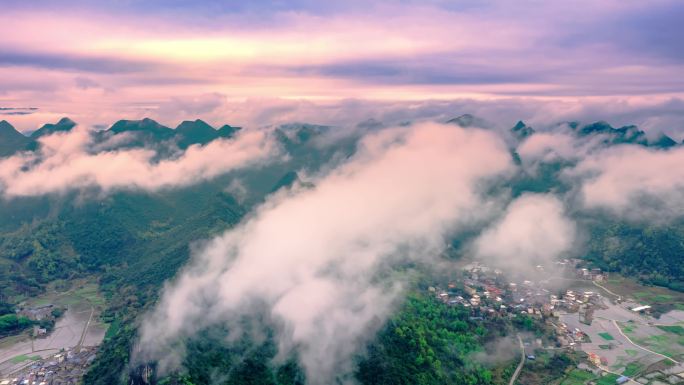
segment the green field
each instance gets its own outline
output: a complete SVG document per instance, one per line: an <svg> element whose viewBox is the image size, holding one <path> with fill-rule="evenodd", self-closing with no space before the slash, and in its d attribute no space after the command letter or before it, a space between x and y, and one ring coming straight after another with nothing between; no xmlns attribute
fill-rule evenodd
<svg viewBox="0 0 684 385"><path fill-rule="evenodd" d="M642 370L643 366L641 363L637 362L630 362L626 367L622 374L628 377L632 377L639 373Z"/></svg>
<svg viewBox="0 0 684 385"><path fill-rule="evenodd" d="M608 341L610 341L614 340L614 337L610 334L606 332L598 333L598 335L602 337L604 339Z"/></svg>
<svg viewBox="0 0 684 385"><path fill-rule="evenodd" d="M25 306L41 306L49 304L66 307L86 302L92 306L100 308L104 307L106 303L104 298L100 292L97 284L91 279L78 279L71 286L61 283L54 284L49 287L45 294L30 299L26 301Z"/></svg>
<svg viewBox="0 0 684 385"><path fill-rule="evenodd" d="M656 294L652 292L637 292L632 295L636 298L642 300L647 300L653 302L666 302L674 300L674 296L669 294Z"/></svg>
<svg viewBox="0 0 684 385"><path fill-rule="evenodd" d="M604 376L598 379L596 382L597 385L615 385L616 381L619 377L620 376L610 373L609 373Z"/></svg>
<svg viewBox="0 0 684 385"><path fill-rule="evenodd" d="M73 291L69 296L69 300L74 303L80 302L84 300L88 302L94 306L104 306L105 302L103 297L100 295L97 284L93 283L87 283Z"/></svg>
<svg viewBox="0 0 684 385"><path fill-rule="evenodd" d="M582 385L596 377L590 372L583 370L575 369L570 372L567 376L561 383L561 385Z"/></svg>
<svg viewBox="0 0 684 385"><path fill-rule="evenodd" d="M677 349L676 341L675 341L670 337L666 335L653 335L645 338L641 338L633 339L634 342L638 344L646 347L656 352L666 356L672 358L676 357L679 353L679 349Z"/></svg>
<svg viewBox="0 0 684 385"><path fill-rule="evenodd" d="M627 298L631 297L635 299L639 302L653 306L653 310L659 312L663 313L673 309L677 309L684 310L684 292L674 291L663 287L653 286L646 286L633 279L615 274L613 274L609 280L603 284L612 291Z"/></svg>
<svg viewBox="0 0 684 385"><path fill-rule="evenodd" d="M36 355L37 356L18 355L20 356L16 356L9 360L14 364L16 364L21 363L25 361L30 360L36 361L41 359L41 357Z"/></svg>
<svg viewBox="0 0 684 385"><path fill-rule="evenodd" d="M682 336L684 336L684 327L677 325L665 326L661 325L656 327L664 331Z"/></svg>

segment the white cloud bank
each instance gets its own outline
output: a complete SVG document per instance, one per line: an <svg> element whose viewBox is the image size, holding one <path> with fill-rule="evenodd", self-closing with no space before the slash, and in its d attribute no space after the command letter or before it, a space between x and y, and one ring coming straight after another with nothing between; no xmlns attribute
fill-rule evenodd
<svg viewBox="0 0 684 385"><path fill-rule="evenodd" d="M144 359L158 360L167 368L179 363L169 347L176 341L212 324L234 321L255 303L267 304L268 316L280 325L277 335L280 354L296 349L307 374L307 382L314 384L328 384L347 378L351 370L350 360L364 341L387 317L400 289L400 284L385 282L377 276L386 267L407 259L428 260L443 249L446 234L489 214L491 206L479 192L485 181L511 171L512 163L504 143L494 133L435 124L426 124L405 128L386 130L365 138L360 151L349 161L315 182L316 188L296 190L288 195L278 194L258 209L252 218L209 243L175 281L167 286L157 307L142 324L138 354Z"/></svg>
<svg viewBox="0 0 684 385"><path fill-rule="evenodd" d="M684 215L684 147L678 147L667 150L658 150L635 146L620 146L609 148L585 158L567 174L583 179L579 190L582 203L587 209L604 208L633 220L643 220L666 219Z"/></svg>
<svg viewBox="0 0 684 385"><path fill-rule="evenodd" d="M212 178L235 169L267 162L279 153L275 142L266 132L245 130L231 140L220 139L203 146L190 146L180 157L153 162L156 152L148 149L131 149L106 151L91 153L88 148L93 144L91 133L82 127L76 127L71 132L54 134L40 139L40 151L21 153L8 158L0 159L0 191L5 197L24 196L33 196L52 193L63 193L70 190L93 188L106 192L117 189L138 189L152 191L167 188L188 185Z"/></svg>
<svg viewBox="0 0 684 385"><path fill-rule="evenodd" d="M567 197L574 209L586 212L598 209L607 211L628 220L641 221L658 221L669 220L684 215L684 147L680 146L663 149L630 144L606 145L603 141L604 135L594 135L587 137L577 137L569 134L566 130L561 129L557 131L536 133L524 141L517 150L522 160L522 164L526 172L535 175L538 165L543 162L547 163L561 161L572 164L560 173L560 178L574 187Z"/></svg>
<svg viewBox="0 0 684 385"><path fill-rule="evenodd" d="M544 194L527 194L516 199L510 203L504 215L490 227L485 230L474 242L475 255L494 266L505 269L509 272L526 273L534 266L540 264L548 267L560 256L570 251L575 237L575 223L566 216L563 203L556 196Z"/></svg>

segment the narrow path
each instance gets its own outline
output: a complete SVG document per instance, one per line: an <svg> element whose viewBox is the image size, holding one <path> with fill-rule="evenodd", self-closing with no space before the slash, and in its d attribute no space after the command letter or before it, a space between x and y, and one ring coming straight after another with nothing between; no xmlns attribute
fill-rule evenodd
<svg viewBox="0 0 684 385"><path fill-rule="evenodd" d="M85 337L87 333L88 328L92 320L94 313L95 308L91 306L91 312L88 320L85 325L81 334L81 336L78 343L75 347L75 348L80 349L85 339Z"/></svg>
<svg viewBox="0 0 684 385"><path fill-rule="evenodd" d="M621 335L629 341L632 345L645 351L659 356L671 361L676 364L680 364L680 362L675 360L674 359L662 354L658 353L639 345L634 342L624 333L623 333L621 329L615 320L612 320L612 322L615 327Z"/></svg>
<svg viewBox="0 0 684 385"><path fill-rule="evenodd" d="M618 299L622 299L622 296L615 293L610 290L609 289L593 280L592 279L592 283L596 286L602 289L608 293L618 298Z"/></svg>
<svg viewBox="0 0 684 385"><path fill-rule="evenodd" d="M521 351L521 358L519 363L514 373L509 382L509 385L514 385L514 384L522 369L524 365L525 361L525 351L524 347L523 342L519 334L517 336Z"/></svg>

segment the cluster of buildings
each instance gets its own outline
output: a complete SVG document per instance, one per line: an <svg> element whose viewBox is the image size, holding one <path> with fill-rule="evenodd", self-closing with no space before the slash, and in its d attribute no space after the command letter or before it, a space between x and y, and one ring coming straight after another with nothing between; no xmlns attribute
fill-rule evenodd
<svg viewBox="0 0 684 385"><path fill-rule="evenodd" d="M510 317L519 314L542 318L554 329L558 345L573 349L587 339L587 335L577 328L569 328L558 319L560 313L578 313L580 322L590 325L593 319L594 309L603 305L600 294L594 291L576 291L572 290L554 291L548 280L513 282L508 281L499 269L492 269L480 264L465 268L463 279L448 284L446 289L430 286L429 290L437 299L450 306L461 306L470 309L473 317ZM571 261L561 261L554 271L567 275L589 279L607 276L599 269L575 268L576 264ZM535 267L540 276L546 276L543 265Z"/></svg>
<svg viewBox="0 0 684 385"><path fill-rule="evenodd" d="M554 327L556 339L560 346L572 349L578 348L582 342L587 342L588 336L581 329L577 328L569 328L566 323L560 322L556 323L552 321L552 326Z"/></svg>
<svg viewBox="0 0 684 385"><path fill-rule="evenodd" d="M608 279L608 273L600 270L602 269L596 268L591 269L585 268L581 268L576 270L577 276L579 278L590 280L598 282L602 282Z"/></svg>
<svg viewBox="0 0 684 385"><path fill-rule="evenodd" d="M83 347L77 350L68 350L35 362L18 372L14 374L12 378L4 379L0 379L0 385L76 385L81 383L82 377L88 367L96 357L96 347Z"/></svg>
<svg viewBox="0 0 684 385"><path fill-rule="evenodd" d="M435 287L428 289L434 293L438 299L448 305L454 306L459 305L470 309L476 316L502 316L517 313L524 313L541 315L544 310L543 305L549 294L548 290L530 281L525 281L519 284L505 280L501 271L497 269L492 270L482 265L477 265L466 270L464 279L456 283L449 283L446 290Z"/></svg>
<svg viewBox="0 0 684 385"><path fill-rule="evenodd" d="M527 280L520 282L510 282L505 279L501 271L497 269L492 269L480 264L466 268L464 278L457 283L449 283L446 289L432 287L428 288L438 299L448 305L453 306L459 305L471 309L475 316L496 316L516 314L524 314L549 317L556 316L558 311L563 310L569 312L580 312L587 317L586 322L591 322L592 309L600 303L600 294L590 291L577 292L570 290L563 292L554 292L548 288L548 281L541 281L535 282ZM600 269L577 269L583 277L583 271L588 271L594 276L601 274ZM536 266L537 271L543 272L543 266Z"/></svg>
<svg viewBox="0 0 684 385"><path fill-rule="evenodd" d="M583 260L574 258L576 259L564 259L556 262L556 270L567 275L574 275L575 278L600 282L606 281L608 278L608 272L603 271L599 268L587 268L581 267L584 262Z"/></svg>

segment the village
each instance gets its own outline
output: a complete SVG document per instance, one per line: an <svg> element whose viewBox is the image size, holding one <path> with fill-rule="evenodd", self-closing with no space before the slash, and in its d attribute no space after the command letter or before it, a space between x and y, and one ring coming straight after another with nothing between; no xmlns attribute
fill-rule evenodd
<svg viewBox="0 0 684 385"><path fill-rule="evenodd" d="M553 267L536 266L526 279L514 281L501 271L479 263L474 263L464 266L461 276L450 282L444 287L434 286L427 288L432 295L447 306L460 306L470 310L472 320L506 317L513 319L520 316L530 317L542 323L551 338L532 338L524 342L524 355L529 362L535 360L537 351L556 351L560 349L586 353L586 361L580 366L597 377L610 376L612 382L601 383L671 385L684 383L684 364L680 361L684 354L684 346L676 345L650 346L651 342L665 340L667 327L680 328L684 323L684 312L675 312L668 318L671 325L660 325L650 314L651 306L614 294L600 284L609 279L608 273L596 268L586 268L581 260L566 260L558 261Z"/></svg>
<svg viewBox="0 0 684 385"><path fill-rule="evenodd" d="M31 362L22 369L12 374L11 378L0 380L0 385L75 385L80 383L83 375L88 366L92 363L96 356L97 347L84 347L77 349L70 349L50 356L46 358L41 358Z"/></svg>
<svg viewBox="0 0 684 385"><path fill-rule="evenodd" d="M17 314L27 318L34 323L33 328L17 335L0 340L0 385L75 385L82 382L83 376L91 363L95 360L98 348L104 338L108 325L102 323L99 316L102 304L96 284L84 281L69 290L61 292L56 291L20 304L16 310Z"/></svg>
<svg viewBox="0 0 684 385"><path fill-rule="evenodd" d="M449 283L446 288L430 287L429 291L435 294L436 298L448 305L458 305L471 309L473 317L498 317L519 314L541 317L558 317L560 310L578 314L590 323L594 307L600 306L601 295L595 291L556 290L550 279L536 281L526 280L519 282L509 282L500 269L492 269L480 263L465 267L463 280ZM574 278L601 282L608 275L599 269L582 268L574 270L566 267L571 261L566 260L558 263L561 270L555 269L556 273L560 272L565 274L572 270ZM581 334L570 331L559 342L565 346L582 339ZM544 266L536 266L537 272L543 275Z"/></svg>

